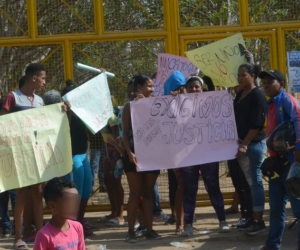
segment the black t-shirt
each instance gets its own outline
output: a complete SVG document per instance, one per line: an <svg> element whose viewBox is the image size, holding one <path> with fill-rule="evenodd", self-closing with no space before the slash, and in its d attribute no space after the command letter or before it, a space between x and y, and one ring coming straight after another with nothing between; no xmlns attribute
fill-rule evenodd
<svg viewBox="0 0 300 250"><path fill-rule="evenodd" d="M88 141L86 132L86 128L84 124L80 119L79 117L78 117L73 113L71 117L70 132L71 136L72 154L73 155L81 154L85 154L87 150L88 146Z"/></svg>
<svg viewBox="0 0 300 250"><path fill-rule="evenodd" d="M257 142L262 140L266 138L266 135L263 129L264 124L265 120L265 113L267 105L267 102L265 97L259 88L256 87L245 97L239 102L239 100L243 92L238 93L234 101L234 109L238 135L239 139L243 140L247 136L249 129L258 129L260 130L257 135L252 142Z"/></svg>

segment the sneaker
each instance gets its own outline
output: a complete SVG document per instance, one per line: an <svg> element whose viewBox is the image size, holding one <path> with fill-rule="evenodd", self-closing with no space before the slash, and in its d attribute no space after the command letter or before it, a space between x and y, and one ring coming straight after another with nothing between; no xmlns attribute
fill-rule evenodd
<svg viewBox="0 0 300 250"><path fill-rule="evenodd" d="M83 228L93 232L96 231L100 230L99 229L99 227L95 226L94 226L87 221L88 220L83 220L82 224Z"/></svg>
<svg viewBox="0 0 300 250"><path fill-rule="evenodd" d="M155 222L166 221L169 219L169 216L162 212L158 215L154 215L153 217L153 221Z"/></svg>
<svg viewBox="0 0 300 250"><path fill-rule="evenodd" d="M143 228L139 226L136 230L135 233L135 237L138 238L145 236L146 230L146 228Z"/></svg>
<svg viewBox="0 0 300 250"><path fill-rule="evenodd" d="M249 235L256 235L258 234L266 231L266 227L264 221L258 221L254 220L252 225L248 228L247 227L246 233Z"/></svg>
<svg viewBox="0 0 300 250"><path fill-rule="evenodd" d="M128 232L128 233L126 237L126 242L131 243L136 243L137 241L137 239L134 232Z"/></svg>
<svg viewBox="0 0 300 250"><path fill-rule="evenodd" d="M165 225L174 225L176 222L175 218L171 216L165 223Z"/></svg>
<svg viewBox="0 0 300 250"><path fill-rule="evenodd" d="M230 232L230 227L229 227L227 222L225 221L221 221L219 224L219 228L221 233L226 233Z"/></svg>
<svg viewBox="0 0 300 250"><path fill-rule="evenodd" d="M153 230L149 231L146 231L145 234L145 238L147 239L151 239L155 240L163 238L162 237L161 235L157 234L158 233Z"/></svg>
<svg viewBox="0 0 300 250"><path fill-rule="evenodd" d="M181 235L181 236L185 237L189 237L193 235L194 228L193 227L191 224L187 224L187 226L186 224L184 230Z"/></svg>
<svg viewBox="0 0 300 250"><path fill-rule="evenodd" d="M12 234L12 228L3 228L3 237L10 237Z"/></svg>
<svg viewBox="0 0 300 250"><path fill-rule="evenodd" d="M241 231L245 231L253 224L253 220L252 218L248 218L243 225L238 225L237 228L238 229Z"/></svg>
<svg viewBox="0 0 300 250"><path fill-rule="evenodd" d="M246 220L245 218L240 218L239 220L231 225L231 227L237 228L237 227L245 224Z"/></svg>

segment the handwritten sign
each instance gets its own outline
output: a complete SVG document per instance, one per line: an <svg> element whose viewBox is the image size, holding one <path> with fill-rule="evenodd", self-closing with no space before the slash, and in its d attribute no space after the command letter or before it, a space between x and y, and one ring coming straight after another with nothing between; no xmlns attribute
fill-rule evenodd
<svg viewBox="0 0 300 250"><path fill-rule="evenodd" d="M105 74L101 74L83 84L79 86L62 97L64 101L69 101L71 104L71 108L76 115L81 119L93 134L94 134L101 130L107 124L108 120L113 114L113 110L110 92L107 81L107 77Z"/></svg>
<svg viewBox="0 0 300 250"><path fill-rule="evenodd" d="M194 64L207 76L211 78L215 86L232 87L238 85L237 79L237 75L238 67L242 64L246 62L245 56L245 43L243 38L240 33L210 44L190 51L184 52L189 59Z"/></svg>
<svg viewBox="0 0 300 250"><path fill-rule="evenodd" d="M163 54L158 54L158 69L155 81L154 88L155 89L154 94L156 96L162 96L164 93L164 84L171 74L172 74L177 70L181 72L186 78L191 75L194 74L198 75L199 71L199 69L191 63L191 62L188 58L179 56L175 56L170 54L165 54L161 53Z"/></svg>
<svg viewBox="0 0 300 250"><path fill-rule="evenodd" d="M72 169L72 161L71 144L68 120L66 113L61 111L61 103L47 106L6 115L0 117L0 192L8 190L27 186L47 181L55 177L63 176L69 173Z"/></svg>
<svg viewBox="0 0 300 250"><path fill-rule="evenodd" d="M291 52L287 52L288 64L288 72L289 84L289 88L290 92L295 93L296 93L300 92L300 51L293 51Z"/></svg>
<svg viewBox="0 0 300 250"><path fill-rule="evenodd" d="M135 152L138 162L139 171L176 168L226 160L235 158L238 148L236 127L232 101L231 96L225 91L218 91L214 92L207 92L178 95L177 97L169 96L150 98L146 98L131 102L131 112Z"/></svg>

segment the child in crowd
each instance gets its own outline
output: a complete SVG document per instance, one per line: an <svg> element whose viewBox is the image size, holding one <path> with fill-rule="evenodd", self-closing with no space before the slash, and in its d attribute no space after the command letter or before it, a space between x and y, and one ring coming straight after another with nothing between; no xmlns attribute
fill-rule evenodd
<svg viewBox="0 0 300 250"><path fill-rule="evenodd" d="M84 238L82 225L78 222L74 221L77 217L80 200L80 196L74 184L63 178L55 178L47 182L44 189L44 199L52 214L52 218L37 234L34 246L34 250L54 250L61 249L80 250L84 250L85 248Z"/></svg>

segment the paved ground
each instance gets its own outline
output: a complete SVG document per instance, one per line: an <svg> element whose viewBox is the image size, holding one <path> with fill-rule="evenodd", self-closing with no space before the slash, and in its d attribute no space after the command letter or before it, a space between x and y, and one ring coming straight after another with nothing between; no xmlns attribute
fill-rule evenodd
<svg viewBox="0 0 300 250"><path fill-rule="evenodd" d="M161 222L155 223L154 229L164 237L161 240L151 241L140 238L136 244L129 244L124 241L127 229L126 227L107 227L102 223L96 222L96 219L106 214L104 213L91 213L87 214L88 220L94 224L99 225L100 230L96 232L96 235L86 240L86 246L88 250L97 250L100 244L105 245L107 250L114 250L121 249L126 250L139 249L166 250L177 249L169 244L172 242L180 242L188 245L190 249L209 250L249 250L253 247L257 247L263 244L266 237L268 236L266 232L256 236L248 236L243 233L233 229L230 233L222 234L218 232L218 222L212 207L201 207L196 210L197 222L193 225L200 231L204 231L208 230L212 232L207 235L201 235L199 234L189 238L184 238L174 235L174 226L166 226ZM296 248L297 236L297 226L295 226L291 229L286 228L282 250L293 250ZM3 239L0 240L0 249L12 249L13 238ZM232 223L238 219L239 214L227 215L227 222ZM294 221L294 219L291 215L290 207L288 208L287 225ZM265 213L265 221L268 226L268 216L269 212L268 207ZM166 210L164 211L167 213L170 211Z"/></svg>

